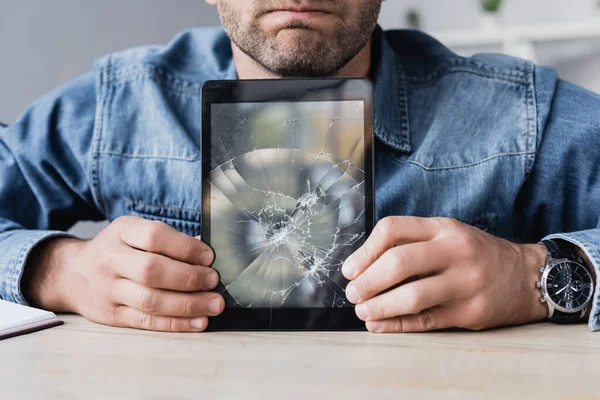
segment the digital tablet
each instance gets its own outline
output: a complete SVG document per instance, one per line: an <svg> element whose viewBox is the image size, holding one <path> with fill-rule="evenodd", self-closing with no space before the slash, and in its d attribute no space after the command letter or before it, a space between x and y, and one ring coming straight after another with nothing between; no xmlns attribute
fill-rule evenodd
<svg viewBox="0 0 600 400"><path fill-rule="evenodd" d="M220 274L220 284L216 290L224 296L226 306L223 314L210 320L209 330L365 330L365 324L356 317L353 306L345 297L346 280L341 273L341 267L346 258L361 246L372 229L374 220L373 168L373 90L369 79L307 79L303 80L246 80L205 82L202 91L202 239L214 249L216 257L213 266Z"/></svg>

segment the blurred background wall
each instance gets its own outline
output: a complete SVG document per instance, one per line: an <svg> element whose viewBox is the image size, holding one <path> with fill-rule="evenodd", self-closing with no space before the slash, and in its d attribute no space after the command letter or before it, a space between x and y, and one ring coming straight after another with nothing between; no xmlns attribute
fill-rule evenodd
<svg viewBox="0 0 600 400"><path fill-rule="evenodd" d="M109 52L144 44L164 44L179 31L193 26L214 25L220 23L215 9L200 0L0 0L0 121L8 123L14 122L27 105L44 93L89 70L94 59ZM466 55L481 51L504 52L532 59L539 63L555 66L565 78L600 93L600 0L505 0L497 14L482 13L479 0L385 0L380 22L385 29L416 27L431 33L458 53ZM84 236L91 236L97 227L85 225L76 232Z"/></svg>
<svg viewBox="0 0 600 400"><path fill-rule="evenodd" d="M0 0L0 121L12 123L28 104L42 94L90 69L95 58L110 52L142 44L163 44L178 32L188 27L218 24L219 20L216 11L202 0Z"/></svg>
<svg viewBox="0 0 600 400"><path fill-rule="evenodd" d="M482 12L481 1L493 4L497 0L386 0L380 22L386 28L413 26L415 19L420 29L430 33L459 54L468 55L478 52L501 52L532 60L539 64L555 66L563 78L600 93L600 0L502 0L499 12L492 14Z"/></svg>

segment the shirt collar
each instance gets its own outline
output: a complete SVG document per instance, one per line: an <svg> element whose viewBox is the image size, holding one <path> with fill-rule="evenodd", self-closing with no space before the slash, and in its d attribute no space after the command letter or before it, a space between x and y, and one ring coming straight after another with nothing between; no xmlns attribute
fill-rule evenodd
<svg viewBox="0 0 600 400"><path fill-rule="evenodd" d="M391 48L382 29L378 25L373 36L371 78L374 82L374 133L384 143L398 150L405 152L411 152L410 130L405 73L399 58Z"/></svg>

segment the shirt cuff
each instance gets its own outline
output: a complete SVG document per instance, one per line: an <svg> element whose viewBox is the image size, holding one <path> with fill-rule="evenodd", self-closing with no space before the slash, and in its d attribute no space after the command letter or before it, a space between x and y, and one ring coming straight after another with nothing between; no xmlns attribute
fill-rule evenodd
<svg viewBox="0 0 600 400"><path fill-rule="evenodd" d="M600 229L594 229L592 230L588 230L565 234L557 234L548 236L543 240L550 239L561 239L569 242L579 247L587 256L591 263L596 273L595 292L592 301L592 308L588 326L591 331L600 331L600 292L599 288L600 276Z"/></svg>
<svg viewBox="0 0 600 400"><path fill-rule="evenodd" d="M74 236L62 231L15 230L1 233L0 236L0 298L4 300L24 305L29 305L23 295L21 288L21 282L26 262L33 248L42 242L48 239L58 237L74 238Z"/></svg>

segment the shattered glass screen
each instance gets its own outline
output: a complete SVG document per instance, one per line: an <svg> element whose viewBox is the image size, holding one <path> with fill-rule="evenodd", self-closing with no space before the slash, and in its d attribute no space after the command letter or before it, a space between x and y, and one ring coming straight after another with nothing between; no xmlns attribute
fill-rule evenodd
<svg viewBox="0 0 600 400"><path fill-rule="evenodd" d="M346 281L340 272L343 261L365 241L365 228L364 103L360 101L336 101L332 102L289 102L212 104L211 109L212 136L211 140L210 205L210 243L217 255L213 266L218 271L228 307L263 308L285 307L302 308L351 307L345 296Z"/></svg>

